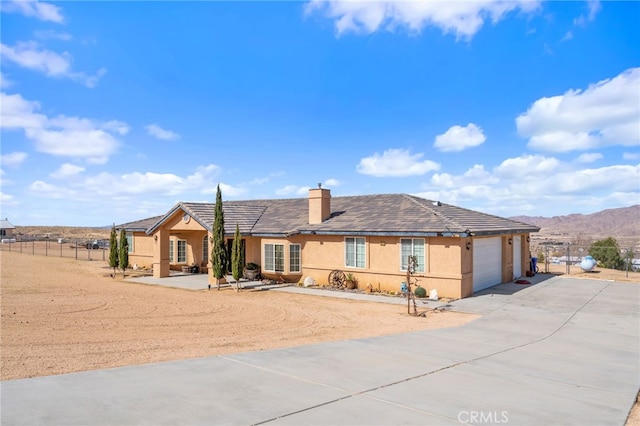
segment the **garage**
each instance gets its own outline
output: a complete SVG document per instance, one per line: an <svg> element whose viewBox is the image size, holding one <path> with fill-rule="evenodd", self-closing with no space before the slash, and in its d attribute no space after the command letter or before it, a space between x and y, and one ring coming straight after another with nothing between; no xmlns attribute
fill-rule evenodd
<svg viewBox="0 0 640 426"><path fill-rule="evenodd" d="M522 277L522 255L521 236L514 236L513 239L513 271L514 279Z"/></svg>
<svg viewBox="0 0 640 426"><path fill-rule="evenodd" d="M500 237L473 239L473 291L476 292L487 288L502 282L502 241Z"/></svg>

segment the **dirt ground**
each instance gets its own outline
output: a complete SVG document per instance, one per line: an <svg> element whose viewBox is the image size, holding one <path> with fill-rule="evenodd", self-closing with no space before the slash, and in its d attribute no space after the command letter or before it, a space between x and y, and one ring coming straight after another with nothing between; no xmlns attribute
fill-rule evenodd
<svg viewBox="0 0 640 426"><path fill-rule="evenodd" d="M239 294L230 289L219 291L191 291L131 283L108 277L111 271L98 255L89 262L83 253L77 261L73 258L38 255L2 250L0 254L1 349L0 360L0 379L5 380L59 374L120 366L268 349L328 341L357 338L461 325L478 317L473 315L450 312L429 313L426 318L407 316L405 306L400 306L264 291L246 291ZM629 273L597 268L595 272L585 273L577 267L572 267L570 276L640 283L640 273ZM640 426L640 405L636 403L625 426ZM550 273L565 274L565 265L550 265Z"/></svg>
<svg viewBox="0 0 640 426"><path fill-rule="evenodd" d="M108 277L111 271L104 262L40 256L2 250L1 255L1 380L7 380L162 361L200 357L246 351L254 351L312 343L365 337L460 325L478 317L473 315L450 312L431 313L425 318L406 315L406 306L402 306L264 291L248 291L237 293L231 289L191 291L131 283Z"/></svg>

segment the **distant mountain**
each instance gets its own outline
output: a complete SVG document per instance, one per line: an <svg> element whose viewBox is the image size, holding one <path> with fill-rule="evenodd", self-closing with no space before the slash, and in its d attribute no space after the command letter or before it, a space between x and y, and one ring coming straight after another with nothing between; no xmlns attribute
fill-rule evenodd
<svg viewBox="0 0 640 426"><path fill-rule="evenodd" d="M629 207L610 209L587 215L579 214L572 214L564 216L544 217L518 216L509 218L514 220L541 227L540 235L574 235L585 234L595 238L605 238L611 236L617 239L632 240L640 240L640 204Z"/></svg>

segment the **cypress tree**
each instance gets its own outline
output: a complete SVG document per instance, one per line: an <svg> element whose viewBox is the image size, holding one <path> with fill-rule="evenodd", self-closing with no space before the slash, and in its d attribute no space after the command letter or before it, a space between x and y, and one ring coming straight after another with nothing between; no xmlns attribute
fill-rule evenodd
<svg viewBox="0 0 640 426"><path fill-rule="evenodd" d="M113 268L113 273L112 277L115 279L116 275L116 271L119 265L119 254L117 236L117 232L114 223L110 235L109 260L109 266Z"/></svg>
<svg viewBox="0 0 640 426"><path fill-rule="evenodd" d="M239 281L243 274L243 270L242 247L242 242L238 224L236 226L233 242L232 249L232 257L231 261L232 265L232 274L235 280ZM238 284L237 289L240 288Z"/></svg>
<svg viewBox="0 0 640 426"><path fill-rule="evenodd" d="M214 213L213 236L213 245L211 254L211 258L214 276L216 280L218 291L220 288L220 279L223 278L226 271L227 261L227 255L224 236L224 217L220 184L217 188L215 208Z"/></svg>
<svg viewBox="0 0 640 426"><path fill-rule="evenodd" d="M129 247L128 246L128 242L126 236L126 231L122 228L120 233L119 250L119 265L121 269L123 274L123 278L125 277L126 269L129 263L128 256Z"/></svg>

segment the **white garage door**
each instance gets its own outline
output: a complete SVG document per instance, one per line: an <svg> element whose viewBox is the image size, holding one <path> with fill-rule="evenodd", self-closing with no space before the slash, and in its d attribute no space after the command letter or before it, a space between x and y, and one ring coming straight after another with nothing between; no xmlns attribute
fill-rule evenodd
<svg viewBox="0 0 640 426"><path fill-rule="evenodd" d="M473 239L473 291L475 292L492 286L501 283L502 279L502 244L500 237Z"/></svg>
<svg viewBox="0 0 640 426"><path fill-rule="evenodd" d="M512 241L513 245L513 274L515 278L520 278L522 275L522 253L521 240L521 236L515 236Z"/></svg>

